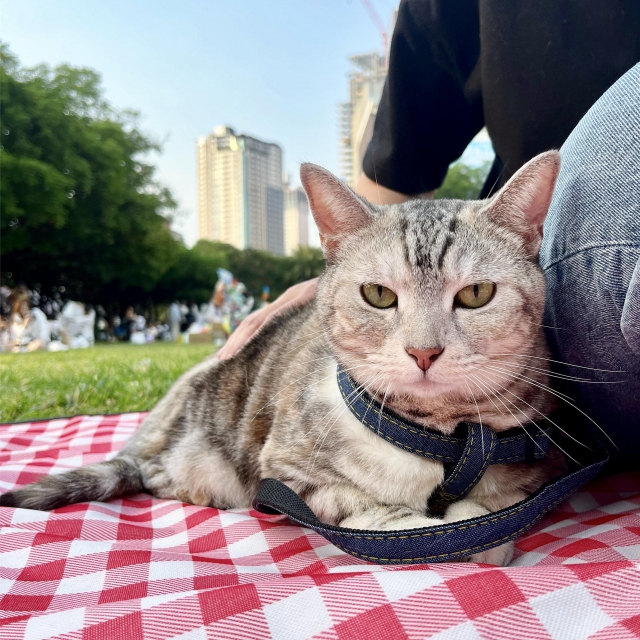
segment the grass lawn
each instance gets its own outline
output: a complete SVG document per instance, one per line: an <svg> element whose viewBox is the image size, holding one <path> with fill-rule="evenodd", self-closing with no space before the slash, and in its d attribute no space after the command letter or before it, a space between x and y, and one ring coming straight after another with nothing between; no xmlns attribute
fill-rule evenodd
<svg viewBox="0 0 640 640"><path fill-rule="evenodd" d="M93 348L54 353L44 352L13 354L0 354L0 422L7 422L83 414L102 413L115 413L147 410L153 407L179 375L215 351L213 344L184 345L178 344L157 343L143 346L127 344L98 345Z"/></svg>

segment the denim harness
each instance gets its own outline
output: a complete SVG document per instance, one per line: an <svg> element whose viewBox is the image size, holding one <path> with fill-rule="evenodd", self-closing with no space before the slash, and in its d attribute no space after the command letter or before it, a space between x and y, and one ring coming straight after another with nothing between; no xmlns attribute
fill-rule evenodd
<svg viewBox="0 0 640 640"><path fill-rule="evenodd" d="M600 449L598 459L549 482L523 501L500 511L460 522L404 531L359 531L322 523L300 497L283 483L271 478L261 481L253 508L264 513L282 513L297 522L318 532L344 551L363 559L383 564L394 563L407 564L455 560L502 544L515 538L535 524L551 509L564 500L599 472L609 457ZM339 366L338 371L338 386L349 410L368 429L397 447L444 464L445 478L429 499L428 509L431 514L442 514L450 504L465 497L476 485L491 464L530 463L544 459L549 451L551 426L528 425L498 434L481 423L468 423L461 425L464 435L443 435L413 424L384 409L370 397Z"/></svg>

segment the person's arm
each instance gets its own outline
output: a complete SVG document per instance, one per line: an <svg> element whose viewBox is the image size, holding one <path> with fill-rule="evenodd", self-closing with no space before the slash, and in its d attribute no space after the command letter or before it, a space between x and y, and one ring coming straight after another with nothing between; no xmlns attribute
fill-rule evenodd
<svg viewBox="0 0 640 640"><path fill-rule="evenodd" d="M391 43L388 72L375 120L373 135L363 159L363 170L369 180L396 192L413 195L431 192L442 184L449 165L460 157L466 147L484 124L480 59L480 32L478 0L401 0Z"/></svg>
<svg viewBox="0 0 640 640"><path fill-rule="evenodd" d="M398 204L418 197L424 199L432 199L435 193L435 191L413 196L395 191L387 188L373 181L364 173L362 173L354 190L359 195L363 197L369 202L373 204L383 205L390 204Z"/></svg>

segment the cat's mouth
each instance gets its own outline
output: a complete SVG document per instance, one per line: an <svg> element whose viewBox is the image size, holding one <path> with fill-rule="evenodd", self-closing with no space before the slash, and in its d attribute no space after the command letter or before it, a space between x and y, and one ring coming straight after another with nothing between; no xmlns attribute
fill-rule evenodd
<svg viewBox="0 0 640 640"><path fill-rule="evenodd" d="M444 380L439 376L435 375L429 371L425 371L418 379L415 375L412 380L407 381L403 384L404 392L423 397L433 397L441 395L448 392L454 391L460 388L461 384L459 380L448 379Z"/></svg>

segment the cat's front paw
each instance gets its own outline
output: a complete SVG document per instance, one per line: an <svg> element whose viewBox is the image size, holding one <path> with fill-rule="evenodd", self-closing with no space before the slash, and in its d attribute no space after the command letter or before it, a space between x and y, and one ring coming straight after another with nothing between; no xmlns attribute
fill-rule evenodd
<svg viewBox="0 0 640 640"><path fill-rule="evenodd" d="M470 562L500 566L507 566L510 562L513 556L514 550L514 542L509 542L486 551L471 555L467 560Z"/></svg>
<svg viewBox="0 0 640 640"><path fill-rule="evenodd" d="M442 525L442 520L428 517L407 507L401 506L378 506L348 517L340 522L341 527L368 530L397 531Z"/></svg>

